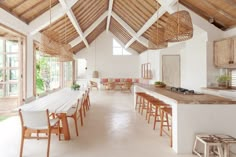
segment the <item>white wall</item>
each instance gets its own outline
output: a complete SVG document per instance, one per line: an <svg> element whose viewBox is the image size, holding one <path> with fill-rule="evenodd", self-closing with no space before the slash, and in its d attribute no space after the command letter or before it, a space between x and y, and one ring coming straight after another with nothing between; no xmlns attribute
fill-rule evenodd
<svg viewBox="0 0 236 157"><path fill-rule="evenodd" d="M92 73L95 69L95 46L96 48L96 69L99 73L99 78L106 77L112 77L110 78L118 77L123 78L132 77L136 78L140 76L139 73L139 69L136 67L139 67L139 55L135 53L132 54L134 55L128 56L113 56L112 53L112 45L113 35L109 32L103 32L96 40L91 43L89 48L88 49L86 48L77 53L76 56L78 58L85 58L87 61L87 77L90 78L92 77Z"/></svg>
<svg viewBox="0 0 236 157"><path fill-rule="evenodd" d="M181 83L181 87L186 88L192 89L200 91L200 87L205 87L207 84L207 45L206 47L207 41L207 36L205 32L203 30L202 32L198 30L198 31L194 33L194 35L192 39L185 42L182 42L173 44L169 44L168 48L163 49L154 51L147 51L144 53L140 55L140 62L141 64L147 62L147 58L148 58L148 62L150 62L152 67L152 70L154 74L153 79L149 82L152 83L162 79L162 55L180 55ZM149 57L146 56L148 55Z"/></svg>

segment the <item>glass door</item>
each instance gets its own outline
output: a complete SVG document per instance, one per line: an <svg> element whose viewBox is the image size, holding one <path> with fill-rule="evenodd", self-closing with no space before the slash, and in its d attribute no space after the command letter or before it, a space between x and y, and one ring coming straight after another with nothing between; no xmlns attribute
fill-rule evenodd
<svg viewBox="0 0 236 157"><path fill-rule="evenodd" d="M21 58L21 43L19 39L12 39L0 38L0 98L8 98L10 97L21 98L20 92L21 84Z"/></svg>

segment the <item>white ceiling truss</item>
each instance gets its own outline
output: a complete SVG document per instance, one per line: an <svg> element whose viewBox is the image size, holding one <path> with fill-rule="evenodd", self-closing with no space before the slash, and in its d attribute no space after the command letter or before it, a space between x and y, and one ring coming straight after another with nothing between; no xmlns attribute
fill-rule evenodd
<svg viewBox="0 0 236 157"><path fill-rule="evenodd" d="M177 0L156 0L161 6L151 17L141 28L138 32L136 32L124 21L114 12L112 11L113 9L113 1L115 0L109 0L109 6L107 11L102 14L90 27L83 32L71 8L78 0L59 0L60 4L58 4L51 9L52 14L52 18L51 21L55 21L61 17L66 13L74 27L80 36L70 42L71 46L73 47L83 41L88 49L89 45L86 39L86 37L104 20L107 16L107 20L106 31L109 31L111 17L113 17L116 21L122 25L126 31L128 31L132 38L126 43L125 48L128 48L131 44L137 40L139 42L145 46L148 47L148 39L145 38L141 35L164 14L167 12L169 13L173 13L175 9L173 9L174 4L176 4ZM49 19L48 18L49 11L48 11L30 23L29 25L31 29L30 33L33 35L49 25L50 23Z"/></svg>

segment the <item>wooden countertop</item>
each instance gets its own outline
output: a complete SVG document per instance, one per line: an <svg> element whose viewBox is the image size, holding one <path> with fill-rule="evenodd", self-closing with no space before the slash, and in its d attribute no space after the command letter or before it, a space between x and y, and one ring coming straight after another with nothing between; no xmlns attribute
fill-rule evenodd
<svg viewBox="0 0 236 157"><path fill-rule="evenodd" d="M215 96L207 94L193 95L195 94L189 95L182 94L180 93L176 93L171 91L166 88L158 88L153 85L148 85L137 83L135 85L143 88L157 93L163 95L172 99L176 100L177 103L182 104L235 104L236 106L236 101L232 101L231 99L223 98L224 97Z"/></svg>

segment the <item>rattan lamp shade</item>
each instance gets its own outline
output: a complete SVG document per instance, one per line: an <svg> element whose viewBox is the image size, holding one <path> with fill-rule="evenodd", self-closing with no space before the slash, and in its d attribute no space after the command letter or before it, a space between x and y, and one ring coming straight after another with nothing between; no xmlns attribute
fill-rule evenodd
<svg viewBox="0 0 236 157"><path fill-rule="evenodd" d="M168 44L165 40L164 35L164 28L161 28L155 27L155 29L153 29L151 34L150 35L148 43L148 49L154 49L152 50L165 48L169 45Z"/></svg>
<svg viewBox="0 0 236 157"><path fill-rule="evenodd" d="M74 54L70 51L71 47L69 44L61 44L60 50L59 61L63 62L72 61L74 60L73 55Z"/></svg>
<svg viewBox="0 0 236 157"><path fill-rule="evenodd" d="M60 44L52 39L51 37L50 39L50 35L46 32L42 33L41 34L41 44L40 42L39 50L47 54L52 56L56 56L60 55Z"/></svg>
<svg viewBox="0 0 236 157"><path fill-rule="evenodd" d="M169 16L166 22L165 33L165 40L169 42L175 42L184 41L192 38L193 36L193 27L191 17L189 13L189 12L182 10L183 11L178 11L174 13Z"/></svg>

